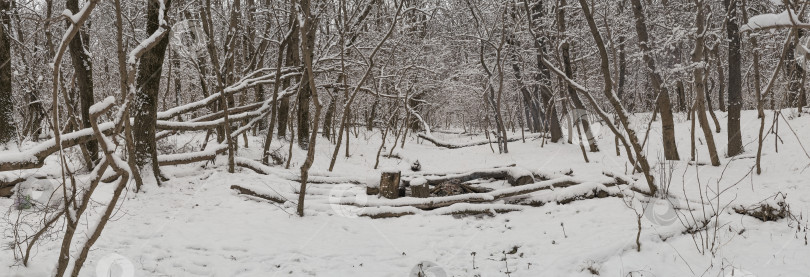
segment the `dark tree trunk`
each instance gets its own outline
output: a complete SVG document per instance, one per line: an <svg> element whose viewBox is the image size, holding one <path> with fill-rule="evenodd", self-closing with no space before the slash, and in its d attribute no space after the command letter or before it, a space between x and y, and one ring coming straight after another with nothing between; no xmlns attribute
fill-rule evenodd
<svg viewBox="0 0 810 277"><path fill-rule="evenodd" d="M323 132L322 134L326 139L330 139L331 131L333 125L334 115L336 108L336 99L338 94L336 90L331 98L324 118Z"/></svg>
<svg viewBox="0 0 810 277"><path fill-rule="evenodd" d="M286 97L279 102L278 119L278 137L286 137L286 129L289 119L289 112L290 106L289 97ZM292 35L288 44L286 60L286 66L296 66L300 65L299 52L298 46L299 42L299 36ZM289 19L289 25L291 23L292 33L296 35L299 31L298 21L293 12L291 17ZM286 88L293 84L295 78L287 78L284 82L284 88Z"/></svg>
<svg viewBox="0 0 810 277"><path fill-rule="evenodd" d="M726 110L725 101L726 81L724 69L719 49L718 45L715 45L715 47L713 50L713 54L716 60L715 60L717 68L718 80L718 110L725 112ZM729 70L731 70L732 64L729 64ZM728 80L731 81L731 75ZM733 39L730 36L729 39ZM730 75L733 73L729 72ZM728 50L731 52L731 49Z"/></svg>
<svg viewBox="0 0 810 277"><path fill-rule="evenodd" d="M289 96L279 100L278 112L277 114L278 118L277 129L278 137L286 137L286 130L288 122L290 105Z"/></svg>
<svg viewBox="0 0 810 277"><path fill-rule="evenodd" d="M735 156L743 152L742 139L741 141L740 113L742 106L742 98L741 87L742 79L740 63L742 59L740 50L741 44L741 36L738 30L736 0L732 5L729 0L722 1L727 8L727 13L729 17L727 25L727 32L729 40L728 59L728 99L729 103L728 112L728 156ZM722 107L722 92L721 90L720 104Z"/></svg>
<svg viewBox="0 0 810 277"><path fill-rule="evenodd" d="M511 61L511 66L521 93L521 99L524 105L524 111L530 132L538 132L542 131L542 119L540 113L539 103L533 95L529 88L524 81L522 71L519 62L518 50L520 45L514 38L514 34L507 39L507 43L514 48L509 53L509 58Z"/></svg>
<svg viewBox="0 0 810 277"><path fill-rule="evenodd" d="M624 90L626 82L626 65L625 42L626 40L624 36L619 36L618 42L619 46L619 77L618 82L617 97L621 100L619 101L624 101L623 94L624 96Z"/></svg>
<svg viewBox="0 0 810 277"><path fill-rule="evenodd" d="M79 93L81 121L81 128L90 128L89 107L95 103L94 98L93 67L93 62L86 47L89 47L89 35L81 28L69 44L69 50L76 77ZM98 159L98 143L94 140L90 140L85 145L87 151L90 157L91 161L87 161L88 168L92 168ZM79 11L79 7L78 0L66 0L66 7L74 14ZM73 23L67 22L68 26Z"/></svg>
<svg viewBox="0 0 810 277"><path fill-rule="evenodd" d="M662 78L656 70L656 66L650 46L650 41L647 29L646 21L646 17L642 8L640 0L631 0L635 21L635 27L638 38L638 45L642 52L644 61L647 67L648 75L651 80L651 84L653 88L653 93L658 95L658 100L657 105L661 115L662 122L662 137L666 160L679 160L674 130L674 123L671 109L671 105L668 91L663 85Z"/></svg>
<svg viewBox="0 0 810 277"><path fill-rule="evenodd" d="M2 26L0 26L0 145L8 143L16 140L16 125L13 116L14 109L12 98L12 81L10 37L9 32L10 17L9 17L11 5L10 0L0 0L0 21Z"/></svg>
<svg viewBox="0 0 810 277"><path fill-rule="evenodd" d="M157 110L157 103L165 53L169 40L169 35L162 38L154 47L144 53L138 66L138 75L136 79L136 99L132 110L134 119L133 131L135 142L135 164L143 171L147 165L151 165L155 177L160 183L155 136L155 130ZM150 35L158 30L159 24L158 20L160 9L158 1L149 0L147 4L147 21L146 32ZM164 8L169 9L171 0L167 0ZM167 13L164 9L163 19L167 18Z"/></svg>
<svg viewBox="0 0 810 277"><path fill-rule="evenodd" d="M539 72L538 77L539 89L543 104L543 106L546 110L545 120L547 120L547 127L551 134L551 142L557 142L562 138L563 134L554 103L554 98L551 89L551 84L550 71L542 62L542 56L544 56L548 50L548 46L547 37L541 36L536 39L535 43L538 51L536 56ZM545 14L545 10L542 1L534 4L530 12L533 14L533 20L539 22L541 21Z"/></svg>
<svg viewBox="0 0 810 277"><path fill-rule="evenodd" d="M307 73L302 74L301 88L297 96L297 114L296 118L298 127L297 131L298 143L299 147L305 150L308 149L310 128L310 107L311 91L309 87ZM317 130L312 130L313 132L317 132Z"/></svg>
<svg viewBox="0 0 810 277"><path fill-rule="evenodd" d="M366 128L369 132L373 129L376 116L377 107L379 104L379 100L380 99L376 98L375 99L370 110L367 120Z"/></svg>
<svg viewBox="0 0 810 277"><path fill-rule="evenodd" d="M574 125L581 123L586 135L591 152L598 152L599 150L597 142L591 130L590 123L587 118L587 111L584 105L576 91L572 86L568 85L566 86L568 94L575 109L572 114L575 119ZM565 74L569 79L574 79L574 73L572 69L570 57L570 42L564 41L561 47L562 57ZM559 9L557 15L558 26L560 33L566 33L565 13L565 9ZM559 5L564 6L567 5L565 0L561 0Z"/></svg>
<svg viewBox="0 0 810 277"><path fill-rule="evenodd" d="M684 85L682 80L678 80L676 84L677 95L678 97L679 111L682 112L686 112L686 107L685 92Z"/></svg>

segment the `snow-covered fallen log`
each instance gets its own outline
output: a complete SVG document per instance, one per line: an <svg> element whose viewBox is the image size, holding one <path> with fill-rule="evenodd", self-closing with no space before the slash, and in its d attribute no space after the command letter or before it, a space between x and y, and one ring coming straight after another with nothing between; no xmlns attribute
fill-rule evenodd
<svg viewBox="0 0 810 277"><path fill-rule="evenodd" d="M459 203L446 207L428 211L421 210L411 207L377 207L364 209L357 214L360 216L366 216L374 219L383 218L393 218L402 216L419 214L424 215L473 215L484 214L492 216L497 213L504 213L524 210L526 206L502 204L478 204Z"/></svg>
<svg viewBox="0 0 810 277"><path fill-rule="evenodd" d="M159 120L164 120L172 118L178 115L194 111L207 106L221 98L222 92L211 94L211 95L201 100L189 103L160 112L156 113ZM255 76L247 76L233 85L225 88L225 91L230 94L243 90L246 88L257 84L257 77ZM282 78L288 78L301 74L297 72L298 68L289 67L282 69ZM262 80L271 80L275 75L275 71L259 77L258 78ZM279 99L289 95L280 94ZM253 73L260 72L263 70L259 70Z"/></svg>
<svg viewBox="0 0 810 277"><path fill-rule="evenodd" d="M356 198L345 198L339 199L338 204L366 207L380 207L384 206L395 207L410 207L429 210L449 206L458 203L486 203L510 197L527 194L543 190L550 190L554 188L561 188L575 185L582 182L569 177L564 177L558 179L529 184L523 186L500 189L483 193L473 193L456 195L439 197L419 198L407 197L395 199L376 198L358 202Z"/></svg>
<svg viewBox="0 0 810 277"><path fill-rule="evenodd" d="M32 148L21 152L13 151L0 151L0 172L5 171L39 168L43 165L45 159L52 154L56 153L59 149L55 139L50 139L39 144ZM63 149L82 144L95 139L92 128L86 128L81 130L61 135L60 140ZM99 129L106 134L110 134L115 126L112 122L99 124Z"/></svg>
<svg viewBox="0 0 810 277"><path fill-rule="evenodd" d="M487 179L506 180L511 186L519 186L534 183L534 175L530 170L512 165L513 166L471 170L466 172L458 173L432 174L427 174L419 175L413 174L403 179L403 185L409 186L411 181L417 178L422 178L426 180L428 185L434 186L452 180L461 183L478 179Z"/></svg>
<svg viewBox="0 0 810 277"><path fill-rule="evenodd" d="M262 199L281 204L283 204L289 200L285 199L286 198L279 194L270 194L256 191L242 186L236 185L232 185L230 188L240 194L246 195Z"/></svg>
<svg viewBox="0 0 810 277"><path fill-rule="evenodd" d="M263 175L271 175L292 181L300 182L300 175L291 171L267 166L257 161L241 157L235 157L235 161L236 165L246 168ZM354 177L348 176L344 176L330 172L325 172L311 171L307 181L308 183L323 184L361 184L365 181Z"/></svg>
<svg viewBox="0 0 810 277"><path fill-rule="evenodd" d="M205 150L196 152L175 154L163 155L158 155L158 164L161 166L187 164L196 162L212 160L219 154L224 153L227 149L227 144L214 144L208 146Z"/></svg>
<svg viewBox="0 0 810 277"><path fill-rule="evenodd" d="M490 140L481 140L463 143L455 143L451 142L443 141L430 135L423 133L419 133L417 136L420 138L430 142L437 146L450 149L455 149L467 147L477 146L484 145L495 142ZM538 133L536 134L529 134L524 137L527 139L531 139L543 137L544 133ZM511 142L518 141L523 139L523 137L513 137L507 139L507 142Z"/></svg>

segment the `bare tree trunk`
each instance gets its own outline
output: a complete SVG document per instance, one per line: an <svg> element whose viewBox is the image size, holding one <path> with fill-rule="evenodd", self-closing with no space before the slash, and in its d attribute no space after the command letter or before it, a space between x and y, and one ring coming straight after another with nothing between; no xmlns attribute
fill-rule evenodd
<svg viewBox="0 0 810 277"><path fill-rule="evenodd" d="M11 0L0 0L0 24L3 26L0 26L0 146L17 140L15 121L13 115L15 109L12 99L13 94L12 81L11 46L10 48L11 38L8 32L12 29L10 27Z"/></svg>
<svg viewBox="0 0 810 277"><path fill-rule="evenodd" d="M130 85L132 81L127 69L126 54L125 55L123 36L123 25L122 10L120 0L114 0L115 12L116 40L117 57L119 66L119 82L120 90L122 94L126 93L127 100L131 99L133 92L129 91ZM136 187L135 192L139 192L143 184L142 178L136 164L136 154L132 128L130 120L124 120L124 138L126 143L125 147L128 154L127 162L131 170ZM132 103L124 113L123 118L128 119L130 118Z"/></svg>
<svg viewBox="0 0 810 277"><path fill-rule="evenodd" d="M728 130L728 157L735 156L744 152L741 136L740 116L742 105L742 90L741 86L742 82L741 63L742 58L740 50L741 44L741 38L737 21L737 1L724 0L723 2L726 7L728 19L727 26L727 32L729 40L728 57L729 68L728 85L728 101L729 101L727 126ZM756 84L757 96L759 93L759 82L757 79ZM720 101L721 108L723 105L723 99L721 90ZM755 63L758 63L758 57L755 57ZM759 74L758 69L754 74Z"/></svg>
<svg viewBox="0 0 810 277"><path fill-rule="evenodd" d="M521 99L523 103L523 108L525 116L530 132L538 132L542 131L542 127L539 103L538 103L529 88L525 83L519 63L518 49L520 45L516 40L513 33L507 40L507 43L514 48L509 52L510 54L511 66L521 93Z"/></svg>
<svg viewBox="0 0 810 277"><path fill-rule="evenodd" d="M226 72L222 73L216 46L214 40L214 34L210 0L206 0L205 6L203 8L205 16L203 18L203 27L208 38L207 43L207 47L217 80L217 92L222 94L220 100L220 105L223 112L223 117L224 139L227 145L228 151L228 173L235 173L235 146L234 139L231 135L231 123L229 119L229 111L230 99L233 95L228 96L224 90L226 80L232 77L228 77L232 72L232 66L231 61L226 61ZM226 57L232 57L233 53L236 28L238 21L236 20L239 12L240 0L235 0L232 5L231 18L228 34L226 36L226 46L224 49Z"/></svg>
<svg viewBox="0 0 810 277"><path fill-rule="evenodd" d="M753 82L757 104L756 104L758 115L758 119L760 119L760 126L758 134L758 142L756 158L756 174L758 175L762 173L761 164L761 157L765 124L764 104L764 100L762 96L761 81L760 57L758 41L756 36L751 36L749 40L752 50L751 50L753 58ZM749 18L746 8L747 4L747 0L742 0L741 3L742 18L743 22L747 22ZM728 130L732 130L730 126Z"/></svg>
<svg viewBox="0 0 810 277"><path fill-rule="evenodd" d="M546 55L548 46L547 43L547 38L543 36L536 36L536 32L531 32L535 35L534 39L538 54L536 55L539 72L537 76L539 84L539 90L545 109L547 123L547 127L551 134L551 142L557 143L562 138L563 134L557 113L553 95L551 91L551 83L549 70L541 61L541 57ZM542 1L541 1L534 4L530 11L529 11L532 15L530 20L534 20L539 21L544 17L546 12Z"/></svg>
<svg viewBox="0 0 810 277"><path fill-rule="evenodd" d="M575 125L579 123L584 130L591 152L598 152L599 150L597 142L591 130L590 123L587 118L587 110L573 87L569 85L566 85L567 91L571 101L575 109L572 114L575 120L573 123ZM564 70L567 77L573 79L574 77L570 56L570 42L566 40L561 44L562 59ZM567 26L565 20L565 9L560 8L557 15L558 27L559 32L565 34ZM562 7L567 6L566 0L560 0L560 6ZM579 124L576 131L580 132ZM573 132L571 129L569 126L569 133Z"/></svg>
<svg viewBox="0 0 810 277"><path fill-rule="evenodd" d="M284 98L279 102L278 119L278 137L285 137L289 118L289 113L290 105L289 98ZM286 66L299 66L300 62L298 45L299 43L299 35L292 35L287 46L286 61ZM294 7L291 7L291 11L289 19L288 18L292 34L299 34L299 29L298 20L293 11ZM292 77L284 80L284 88L287 88L292 82ZM301 90L300 85L304 82L299 82L299 91Z"/></svg>
<svg viewBox="0 0 810 277"><path fill-rule="evenodd" d="M133 113L134 120L133 131L135 146L135 163L140 170L144 170L150 165L156 180L160 185L161 180L157 157L157 151L155 137L155 128L157 117L157 105L162 68L166 49L169 41L169 36L164 35L157 44L143 55L138 66L138 74L136 80L137 93ZM171 0L165 1L165 9L161 10L159 1L151 1L147 1L147 17L146 32L151 35L159 30L161 23L158 18L168 19L168 10Z"/></svg>
<svg viewBox="0 0 810 277"><path fill-rule="evenodd" d="M718 80L718 109L724 112L726 111L724 95L726 88L726 82L725 73L721 56L719 49L719 44L716 44L712 50L712 55L714 56L717 70ZM707 101L710 103L711 99L707 98ZM710 110L713 105L709 104ZM731 76L728 77L731 78Z"/></svg>
<svg viewBox="0 0 810 277"><path fill-rule="evenodd" d="M331 98L326 112L324 118L323 134L323 138L330 139L331 134L331 130L333 127L334 116L336 109L336 102L338 93L336 89Z"/></svg>
<svg viewBox="0 0 810 277"><path fill-rule="evenodd" d="M310 109L311 91L309 87L307 73L302 74L301 85L302 87L297 96L296 100L298 109L296 111L297 128L298 146L304 150L308 150L310 127ZM312 130L312 132L317 132L317 130Z"/></svg>
<svg viewBox="0 0 810 277"><path fill-rule="evenodd" d="M279 46L276 64L276 72L275 81L273 85L273 105L271 108L271 117L265 140L263 150L262 161L266 166L269 162L270 148L270 144L271 146L277 115L277 109L279 100L278 97L278 93L280 82L281 69L285 51L284 50L289 42L292 35L294 35L291 31L285 37ZM279 129L285 128L283 127Z"/></svg>
<svg viewBox="0 0 810 277"><path fill-rule="evenodd" d="M315 45L315 36L317 29L317 20L310 13L310 5L309 0L301 0L302 17L304 21L301 31L302 44L301 42L305 73L304 75L308 78L307 82L314 102L315 110L315 114L312 124L314 130L318 129L319 120L321 108L312 68L312 62ZM316 131L313 131L310 135L306 160L302 165L300 169L301 175L301 183L298 202L297 212L299 216L304 217L304 206L306 187L309 170L314 160L316 141L318 136ZM296 0L292 0L293 6Z"/></svg>
<svg viewBox="0 0 810 277"><path fill-rule="evenodd" d="M90 128L89 107L94 104L93 63L86 48L90 46L89 37L84 30L80 30L69 44L69 49L74 70L76 75L79 92L81 120L81 128ZM98 146L95 140L86 142L85 147L91 159L90 161L86 161L86 165L88 169L92 168L98 159ZM78 0L66 0L66 7L74 14L79 11Z"/></svg>
<svg viewBox="0 0 810 277"><path fill-rule="evenodd" d="M644 154L635 132L631 127L625 110L621 103L612 90L612 80L610 74L609 61L607 51L604 45L602 38L586 0L579 0L582 9L584 13L592 35L595 41L599 51L601 59L601 69L604 81L604 94L614 108L617 116L627 132L628 138L633 148L636 157L636 161L641 168L649 187L650 194L656 194L658 189L650 172L650 166ZM628 157L631 155L628 152Z"/></svg>
<svg viewBox="0 0 810 277"><path fill-rule="evenodd" d="M658 95L658 109L660 112L662 121L663 143L665 158L668 160L679 160L679 156L675 139L674 123L672 113L668 90L662 85L663 81L657 70L650 46L650 41L647 29L646 21L646 17L642 8L640 0L631 0L635 19L635 27L638 37L638 46L641 50L643 55L643 59L646 64L649 78L651 79L654 93Z"/></svg>
<svg viewBox="0 0 810 277"><path fill-rule="evenodd" d="M704 67L697 66L693 71L694 85L696 97L694 111L700 124L707 142L707 145L712 165L716 167L720 165L712 132L706 115L705 96L705 84L706 76ZM703 61L705 49L704 43L706 34L705 9L702 2L698 2L696 20L697 32L696 30L695 49L692 56L692 62L699 63Z"/></svg>
<svg viewBox="0 0 810 277"><path fill-rule="evenodd" d="M682 112L686 112L687 110L686 106L685 93L684 85L682 80L678 80L676 83L676 87L678 99L679 111Z"/></svg>
<svg viewBox="0 0 810 277"><path fill-rule="evenodd" d="M797 30L791 38L790 46L790 51L786 52L787 56L785 59L786 73L788 93L786 107L795 107L799 106L800 100L800 96L804 90L802 82L803 77L805 74L804 70L798 63L795 58L794 50L799 44L799 38L804 31L798 28Z"/></svg>

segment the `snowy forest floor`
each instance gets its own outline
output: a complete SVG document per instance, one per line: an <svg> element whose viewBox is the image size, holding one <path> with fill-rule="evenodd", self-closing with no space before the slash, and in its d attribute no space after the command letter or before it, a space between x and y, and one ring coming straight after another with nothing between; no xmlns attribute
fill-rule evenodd
<svg viewBox="0 0 810 277"><path fill-rule="evenodd" d="M328 198L353 194L365 185L351 184L314 184L309 186L305 218L296 216L294 203L278 204L238 194L229 187L239 185L289 195L298 190L298 183L281 177L285 174L297 175L306 152L295 147L290 171L276 165L279 174L262 175L243 167L233 174L226 173L224 156L218 156L215 163L202 162L183 166L163 166L162 171L170 180L159 187L150 184L139 195L130 191L88 257L82 276L107 276L110 271L147 276L412 276L422 262L424 271L435 276L669 276L810 276L810 248L807 244L807 216L810 211L810 160L796 139L810 147L810 115L784 111L788 122L797 136L781 121L777 154L773 133L766 138L762 159L762 175L753 173L759 124L755 111L742 112L744 154L731 160L723 154L726 143L726 113L717 113L724 132L715 135L722 162L720 167L709 166L703 133L698 132L698 166L689 163L689 122L682 113L676 116L676 133L681 162L661 163L660 122L653 123L647 153L656 178L669 171L671 204L657 203L645 211L641 198L617 197L587 199L564 204L550 203L503 214L470 216L420 214L393 218L373 219L357 215L365 208L335 205ZM548 143L541 147L541 138L509 143L509 154L496 154L487 145L445 150L410 136L404 148L395 150L402 159L381 158L381 168L397 168L408 174L411 162L418 159L424 172L456 172L514 164L523 168L548 172L573 172L572 177L583 182L602 182L606 171L632 175L625 157L616 156L613 136L608 129L595 127L601 152L588 153L591 163L585 163L578 144ZM6 211L1 226L0 276L48 276L55 266L62 238L55 234L33 249L31 265L24 268L7 246L13 239L12 226L18 215L13 198L0 198L0 209ZM351 157L345 159L342 148L333 174L374 182L381 172L373 169L381 133L361 131L351 137ZM784 196L794 217L768 222L733 212L735 207L752 205ZM199 149L204 133L189 133L164 140L163 150ZM313 171L326 172L334 145L319 137ZM704 208L721 207L715 223L704 231L687 232L688 224L708 213ZM259 160L263 137L251 137L248 149L240 137L239 157ZM482 139L482 137L433 133L437 138L458 143ZM636 129L643 136L650 114L637 114L634 118ZM58 172L57 160L51 156L37 172ZM103 202L111 195L112 185L105 185L95 200ZM101 214L102 202L84 220L83 227ZM640 252L635 248L639 214L641 218ZM275 140L272 148L287 153L287 143ZM554 194L555 190L533 192L532 197ZM708 201L690 213L686 205ZM772 125L773 113L767 113L766 130ZM484 185L509 187L503 180ZM642 176L636 172L638 183L645 186Z"/></svg>

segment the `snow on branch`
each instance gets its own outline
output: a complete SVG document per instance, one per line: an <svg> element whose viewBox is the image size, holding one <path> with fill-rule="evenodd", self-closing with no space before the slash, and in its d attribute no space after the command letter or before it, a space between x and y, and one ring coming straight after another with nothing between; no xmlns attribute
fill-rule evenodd
<svg viewBox="0 0 810 277"><path fill-rule="evenodd" d="M201 100L172 108L162 112L158 112L157 117L159 119L169 119L181 114L196 110L205 107L218 100L222 96L221 92L211 94L211 95ZM232 85L224 89L225 92L229 94L234 93L259 84L272 83L275 76L275 71L264 75L256 76L256 73L263 71L267 69L260 69ZM296 70L299 68L289 67L283 69L281 78L284 79L296 76L302 74ZM280 98L288 95L285 94L280 96Z"/></svg>
<svg viewBox="0 0 810 277"><path fill-rule="evenodd" d="M799 16L795 11L788 9L781 13L777 14L763 14L754 16L750 18L747 24L743 25L740 29L741 32L755 31L762 30L782 28L797 28L810 29L810 24L799 21Z"/></svg>

